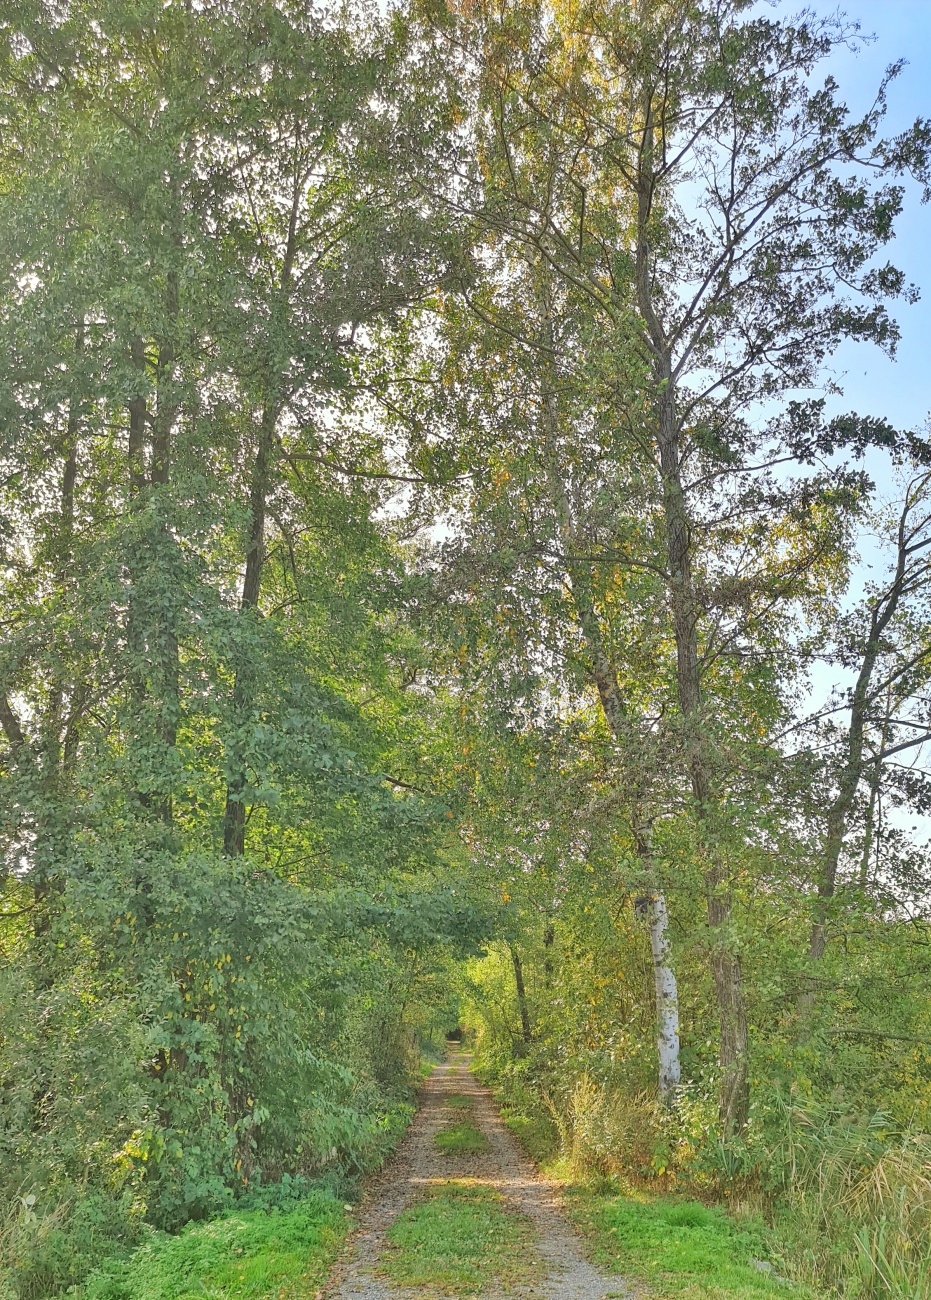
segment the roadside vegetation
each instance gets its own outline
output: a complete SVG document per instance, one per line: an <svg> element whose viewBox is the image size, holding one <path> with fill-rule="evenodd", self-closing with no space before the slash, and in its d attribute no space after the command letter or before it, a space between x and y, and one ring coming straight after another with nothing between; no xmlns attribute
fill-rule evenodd
<svg viewBox="0 0 931 1300"><path fill-rule="evenodd" d="M506 1124L546 1175L565 1184L568 1209L590 1240L596 1261L648 1283L656 1295L717 1296L893 1296L900 1300L922 1300L931 1295L931 1271L923 1244L929 1229L929 1148L923 1133L898 1127L888 1115L851 1116L834 1107L776 1103L762 1115L754 1142L739 1150L723 1146L710 1126L702 1133L687 1095L675 1107L659 1110L651 1100L611 1092L585 1075L561 1113L555 1110L549 1089L532 1087L533 1072L524 1056L516 1078L485 1069L484 1076L498 1086Z"/></svg>
<svg viewBox="0 0 931 1300"><path fill-rule="evenodd" d="M862 40L847 18L737 0L320 0L17 0L0 15L0 1298L42 1300L79 1288L166 1286L203 1258L201 1285L235 1295L238 1233L260 1288L304 1233L310 1276L321 1270L360 1179L383 1163L409 1123L418 1079L457 1026L476 1030L479 1061L532 1152L554 1150L576 1179L615 1179L645 1196L747 1207L786 1245L780 1266L795 1283L865 1300L919 1300L931 1286L931 896L925 823L931 808L931 441L923 410L898 429L877 409L849 410L833 360L872 347L891 358L917 290L897 260L896 222L931 186L931 122L887 126L900 64L856 112L830 73ZM487 1213L510 1241L525 1229L479 1190L450 1186L415 1211L432 1241ZM741 1242L710 1209L704 1232L721 1279L746 1267ZM595 1234L627 1234L625 1214L604 1204L591 1218ZM465 1112L442 1139L460 1152L478 1140ZM393 1268L415 1270L405 1218ZM456 1285L478 1284L485 1266L473 1251Z"/></svg>
<svg viewBox="0 0 931 1300"><path fill-rule="evenodd" d="M766 1257L771 1244L760 1225L746 1222L738 1224L722 1209L687 1199L592 1190L576 1189L569 1202L578 1223L590 1237L593 1259L604 1267L649 1284L650 1294L660 1297L681 1297L685 1300L712 1300L729 1296L737 1300L764 1300L769 1297L811 1297L814 1293L780 1278L781 1269Z"/></svg>
<svg viewBox="0 0 931 1300"><path fill-rule="evenodd" d="M81 1300L186 1300L190 1297L275 1297L279 1300L309 1300L323 1281L350 1224L344 1204L328 1191L309 1191L290 1208L246 1211L187 1227L176 1237L156 1232L127 1259L102 1264L95 1268L77 1293Z"/></svg>

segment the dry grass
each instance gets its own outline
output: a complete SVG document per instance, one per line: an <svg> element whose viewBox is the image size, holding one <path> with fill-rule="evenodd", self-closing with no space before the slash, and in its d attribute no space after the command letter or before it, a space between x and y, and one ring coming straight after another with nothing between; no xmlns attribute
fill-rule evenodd
<svg viewBox="0 0 931 1300"><path fill-rule="evenodd" d="M793 1198L794 1215L800 1220L808 1219L824 1246L820 1262L816 1244L808 1249L814 1266L822 1269L836 1284L857 1279L858 1295L893 1300L931 1300L931 1134L897 1130L889 1118L878 1113L865 1123L854 1123L813 1107L786 1107L783 1145L787 1187Z"/></svg>
<svg viewBox="0 0 931 1300"><path fill-rule="evenodd" d="M656 1100L644 1095L626 1095L605 1089L586 1073L577 1080L565 1114L560 1115L550 1107L560 1131L561 1145L574 1175L620 1175L649 1166L659 1137L659 1108Z"/></svg>

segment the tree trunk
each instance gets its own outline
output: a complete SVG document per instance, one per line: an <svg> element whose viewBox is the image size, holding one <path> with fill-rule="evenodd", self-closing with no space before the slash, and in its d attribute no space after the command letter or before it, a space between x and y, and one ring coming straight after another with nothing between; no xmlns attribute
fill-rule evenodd
<svg viewBox="0 0 931 1300"><path fill-rule="evenodd" d="M162 601L154 620L152 653L153 659L156 712L156 733L164 751L175 750L180 709L179 680L179 649L175 603ZM156 406L153 420L151 478L152 487L167 487L170 481L171 439L180 404L175 375L176 359L171 332L159 342L156 382ZM174 272L168 272L166 293L166 314L169 330L173 332L179 313L177 278ZM177 558L177 547L167 521L163 519L159 526L159 545L166 557ZM173 802L170 787L159 800L159 814L168 825L173 821ZM163 510L169 506L164 498L160 503Z"/></svg>
<svg viewBox="0 0 931 1300"><path fill-rule="evenodd" d="M862 774L865 719L869 683L878 653L878 636L873 635L868 644L851 702L851 721L848 733L846 758L840 775L837 794L828 809L825 837L815 911L809 943L809 954L812 962L817 963L823 958L827 942L827 927L831 902L836 892L837 873L849 818ZM799 1006L803 1014L812 1010L816 988L812 982L802 995Z"/></svg>
<svg viewBox="0 0 931 1300"><path fill-rule="evenodd" d="M724 1133L741 1132L749 1116L748 1028L740 959L731 949L727 933L732 911L727 869L707 832L716 804L711 767L701 719L701 688L697 630L698 614L691 573L691 536L680 472L674 380L666 358L659 371L658 430L669 578L670 609L676 644L677 689L688 772L705 859L704 876L707 915L712 938L711 962L719 1021L720 1117Z"/></svg>
<svg viewBox="0 0 931 1300"><path fill-rule="evenodd" d="M147 421L147 403L144 395L140 394L128 400L129 415L128 460L131 495L136 496L144 487L146 482L145 461L145 445ZM141 376L145 374L146 364L144 340L140 337L135 337L131 346L131 360Z"/></svg>
<svg viewBox="0 0 931 1300"><path fill-rule="evenodd" d="M670 1102L681 1081L678 1000L677 982L669 958L668 913L664 896L658 892L651 900L649 928L654 974L658 1028L657 1038L659 1062L658 1090L661 1101Z"/></svg>
<svg viewBox="0 0 931 1300"><path fill-rule="evenodd" d="M127 557L130 589L127 612L127 644L131 658L130 671L130 694L133 716L131 724L137 744L141 742L140 726L147 690L144 668L145 656L145 639L138 592L142 570L141 540L135 536ZM134 515L139 509L139 499L146 486L145 450L148 410L146 396L141 393L128 400L129 423L127 449L127 463L129 482L129 512ZM142 381L146 368L145 341L137 335L132 342L130 352L132 362ZM135 798L140 808L147 809L150 803L147 793L136 789Z"/></svg>
<svg viewBox="0 0 931 1300"><path fill-rule="evenodd" d="M514 974L518 1005L521 1023L523 1042L529 1046L532 1041L532 1030L526 994L521 960L513 945L510 949Z"/></svg>
<svg viewBox="0 0 931 1300"><path fill-rule="evenodd" d="M552 951L555 937L553 923L548 923L544 929L543 938L544 955L543 964L544 979L548 988L551 984L554 971L554 966L552 956Z"/></svg>
<svg viewBox="0 0 931 1300"><path fill-rule="evenodd" d="M877 813L878 795L881 766L878 761L874 765L869 784L870 794L864 830L864 842L860 865L859 882L860 889L865 891L868 887L870 875L870 858L874 840L874 823ZM879 815L881 822L881 804ZM877 837L879 833L879 827L877 827Z"/></svg>
<svg viewBox="0 0 931 1300"><path fill-rule="evenodd" d="M839 777L837 793L828 810L824 843L814 916L809 943L809 956L812 964L820 963L826 949L831 902L836 892L838 868L849 819L864 768L864 750L867 715L876 691L871 690L873 673L879 658L885 632L895 614L908 583L913 536L908 530L909 513L919 497L913 497L910 487L899 519L896 571L890 586L874 600L870 615L870 625L857 678L851 698L851 715L847 738L846 755ZM812 978L800 996L798 1007L801 1017L807 1017L815 1005L816 983ZM879 782L883 751L882 747L876 759L875 780Z"/></svg>
<svg viewBox="0 0 931 1300"><path fill-rule="evenodd" d="M265 532L270 463L277 421L277 409L270 401L263 410L250 488L250 527L240 608L240 614L256 616L258 612L265 547ZM247 775L241 746L236 741L231 747L231 769L227 787L223 837L224 853L231 857L243 856L245 849L246 812L245 794ZM250 663L242 661L237 668L233 690L233 712L238 724L243 720L253 697L256 675Z"/></svg>
<svg viewBox="0 0 931 1300"><path fill-rule="evenodd" d="M154 713L154 733L165 753L176 746L179 709L179 651L173 602L162 598L155 602L156 609L143 612L136 589L140 582L151 588L153 571L177 548L166 520L160 522L155 536L136 536L136 553L129 561L132 591L128 615L127 640L135 661L132 672L132 696L137 717L141 717L146 704ZM175 383L175 351L170 337L159 341L154 410L150 410L143 393L129 400L128 459L131 509L137 509L143 493L151 487L167 487L170 480L171 437L179 406ZM137 793L138 803L170 825L173 818L171 793L170 788L154 797L149 792ZM176 323L178 312L177 285L170 274L165 305L170 328ZM143 377L148 365L144 340L139 336L132 342L131 357L136 368ZM166 563L161 577L167 587L173 587L172 565ZM151 441L149 467L145 455L147 441Z"/></svg>
<svg viewBox="0 0 931 1300"><path fill-rule="evenodd" d="M266 515L272 457L281 405L281 370L274 356L267 358L267 384L250 487L249 517L250 521L243 587L240 603L240 615L258 617L265 548ZM246 813L245 791L248 783L243 752L239 740L234 740L229 747L229 770L223 825L223 851L226 856L239 857L245 853ZM276 315L286 312L291 290L300 212L306 175L297 167L292 178L287 238L282 261ZM241 725L254 696L256 677L252 664L242 659L237 666L233 691L233 714L237 725Z"/></svg>
<svg viewBox="0 0 931 1300"><path fill-rule="evenodd" d="M719 1051L720 1081L719 1112L724 1134L741 1131L749 1114L748 1029L740 960L731 950L727 930L732 910L725 867L707 832L716 803L711 764L701 720L701 682L697 632L698 606L693 584L691 529L681 474L675 382L670 347L654 305L649 248L649 230L655 185L652 93L645 94L644 121L637 194L636 295L647 346L652 356L656 386L656 433L665 524L670 612L676 647L677 690L688 774L706 861L704 872L707 914L712 940L711 962L720 1027Z"/></svg>
<svg viewBox="0 0 931 1300"><path fill-rule="evenodd" d="M547 376L544 380L543 398L546 423L547 461L552 500L558 521L573 601L589 654L591 678L596 687L604 718L619 745L630 739L630 728L614 666L606 652L588 571L575 563L576 546L571 504L559 471L557 438L558 416L555 391ZM664 894L654 889L651 931L658 1019L657 1046L659 1065L658 1091L661 1099L666 1100L680 1081L678 990L668 946L668 911ZM645 874L652 884L655 875L648 829L642 825L637 806L645 796L643 791L634 791L634 840ZM549 303L544 303L544 339L549 357L553 355L553 339Z"/></svg>
<svg viewBox="0 0 931 1300"><path fill-rule="evenodd" d="M61 770L63 758L62 721L65 682L56 670L50 684L48 701L42 721L41 749L42 759L41 775L42 805L37 822L34 846L34 933L37 938L51 929L50 896L54 889L60 892L61 884L56 880L63 855L61 819L66 816L61 806ZM60 589L65 590L69 570L74 558L75 489L77 480L79 428L79 403L76 395L71 396L62 448L63 462L59 499L59 530L55 548L55 577ZM79 322L75 337L75 355L80 357L84 344L84 319Z"/></svg>

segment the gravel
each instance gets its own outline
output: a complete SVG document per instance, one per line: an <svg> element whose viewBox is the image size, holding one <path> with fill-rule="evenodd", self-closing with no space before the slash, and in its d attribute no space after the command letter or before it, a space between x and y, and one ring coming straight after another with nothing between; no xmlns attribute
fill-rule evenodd
<svg viewBox="0 0 931 1300"><path fill-rule="evenodd" d="M535 1297L539 1300L608 1300L608 1296L632 1300L634 1294L623 1278L604 1276L586 1260L580 1240L561 1209L558 1185L541 1177L502 1121L490 1091L479 1084L468 1070L468 1055L460 1052L433 1070L422 1091L417 1115L393 1160L371 1186L360 1210L360 1221L330 1279L319 1295L327 1300L409 1300L411 1292L391 1286L376 1273L389 1227L406 1208L433 1184L450 1179L476 1179L496 1190L512 1207L529 1217L536 1231L536 1253L542 1264L542 1280L502 1291L484 1292L481 1300L512 1300ZM446 1106L446 1098L455 1094L469 1096L474 1123L484 1132L489 1144L487 1152L471 1155L445 1155L434 1147L433 1136L459 1115Z"/></svg>

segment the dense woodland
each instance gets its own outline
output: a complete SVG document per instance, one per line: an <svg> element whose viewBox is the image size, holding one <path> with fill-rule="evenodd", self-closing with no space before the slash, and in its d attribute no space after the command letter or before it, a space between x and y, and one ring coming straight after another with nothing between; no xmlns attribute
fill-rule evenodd
<svg viewBox="0 0 931 1300"><path fill-rule="evenodd" d="M898 306L915 298L908 271L891 263L896 219L930 179L931 125L883 133L897 67L858 117L822 65L858 35L847 22L728 0L413 0L389 12L286 0L19 0L0 14L0 1295L28 1300L63 1290L146 1234L326 1182L340 1189L382 1160L406 1124L421 1064L461 1024L517 1122L582 1173L755 1198L792 1233L799 1276L840 1295L931 1295L931 885L921 828L931 805L923 745L931 727L931 435L847 409L830 359L850 339L895 354Z"/></svg>

